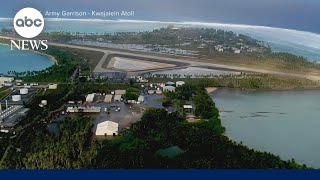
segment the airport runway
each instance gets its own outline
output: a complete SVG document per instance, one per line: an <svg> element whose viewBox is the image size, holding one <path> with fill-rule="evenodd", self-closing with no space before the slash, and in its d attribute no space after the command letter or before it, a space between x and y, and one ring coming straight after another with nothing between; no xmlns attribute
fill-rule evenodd
<svg viewBox="0 0 320 180"><path fill-rule="evenodd" d="M186 67L190 66L199 67L205 67L211 69L220 69L233 71L244 72L251 72L268 74L288 76L292 77L303 78L309 79L315 81L320 81L320 76L308 75L292 73L281 72L269 70L244 67L235 66L219 64L204 62L199 62L195 60L197 59L192 60L182 59L176 59L172 58L147 55L128 52L124 52L112 50L108 50L97 47L91 47L75 45L49 42L48 45L71 48L88 50L100 52L104 52L104 55L93 71L94 72L119 72L119 71L102 68L109 55L114 54L124 57L133 57L144 60L159 62L168 63L172 63L180 65L179 67ZM11 37L4 37L0 36L0 38L15 39ZM138 71L142 73L147 73L142 71ZM153 71L148 71L151 72Z"/></svg>
<svg viewBox="0 0 320 180"><path fill-rule="evenodd" d="M273 71L264 69L260 69L243 67L227 65L211 63L203 62L197 62L196 59L194 61L188 60L176 59L172 58L162 57L148 55L138 54L134 53L122 52L111 50L102 49L98 47L97 48L82 46L66 44L56 43L47 43L50 45L80 49L90 50L93 51L104 52L105 54L100 61L94 70L94 72L104 72L106 69L102 67L109 54L120 54L123 56L132 56L142 58L153 59L158 61L162 60L164 63L169 62L182 63L189 64L189 66L201 67L205 67L211 69L220 69L233 71L246 72L251 72L268 74L279 75L294 77L300 78L304 78L309 79L315 81L320 81L320 76L308 75L299 74L282 72Z"/></svg>

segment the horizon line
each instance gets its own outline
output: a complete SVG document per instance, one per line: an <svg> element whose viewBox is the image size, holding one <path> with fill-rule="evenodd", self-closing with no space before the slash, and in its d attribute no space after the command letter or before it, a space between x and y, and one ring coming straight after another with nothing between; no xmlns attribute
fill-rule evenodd
<svg viewBox="0 0 320 180"><path fill-rule="evenodd" d="M231 23L211 22L199 21L168 21L152 20L148 20L128 19L101 19L83 18L85 19L79 18L44 18L47 20L52 22L57 21L81 21L86 22L86 21L90 22L94 21L95 22L118 22L139 23L157 23L166 24L171 25L169 24L184 25L208 26L206 27L214 26L225 26L243 28L258 29L276 29L280 30L293 31L303 33L308 33L316 35L320 35L320 34L316 33L317 32L306 31L294 29L276 27L272 26L258 25L243 24ZM11 20L14 18L0 17L0 21L6 21Z"/></svg>

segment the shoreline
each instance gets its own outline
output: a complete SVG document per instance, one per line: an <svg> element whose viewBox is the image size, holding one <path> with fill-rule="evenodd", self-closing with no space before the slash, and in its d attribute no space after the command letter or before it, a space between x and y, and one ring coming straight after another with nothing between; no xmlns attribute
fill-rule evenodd
<svg viewBox="0 0 320 180"><path fill-rule="evenodd" d="M273 92L271 91L277 92L294 91L320 91L320 87L310 88L296 88L280 89L244 89L238 88L222 87L215 87L215 90L210 92L206 91L210 94L210 93L214 93L219 90L226 89L232 90L236 90L248 92Z"/></svg>
<svg viewBox="0 0 320 180"><path fill-rule="evenodd" d="M42 55L47 56L49 60L50 60L54 62L54 64L58 64L58 62L55 57L51 56L53 55L46 54L46 53L33 50L27 50L28 53L28 51L31 52ZM0 43L0 47L1 45L4 46L9 46L10 48L10 45L6 44ZM1 39L1 35L0 37Z"/></svg>
<svg viewBox="0 0 320 180"><path fill-rule="evenodd" d="M193 59L182 58L177 56L175 57L167 57L158 56L147 54L143 54L136 52L123 52L122 50L116 49L108 49L100 47L84 46L79 45L58 43L54 42L50 42L49 45L61 47L66 47L78 49L84 49L86 50L97 51L105 53L119 53L127 55L133 55L137 56L137 55L145 57L155 58L163 60L168 60L181 63L181 62L185 63L189 63L189 66L203 66L213 68L223 68L236 71L243 72L259 73L275 75L285 76L308 79L313 81L320 82L320 76L314 75L304 74L293 72L285 72L277 70L263 69L252 67L247 67L236 65L227 65L223 63L218 63L202 61L196 61ZM0 35L0 38L7 39L15 39L14 37L10 38L11 37L5 37ZM99 68L103 68L99 67L97 65L95 69ZM98 70L104 71L104 69L100 69ZM104 58L101 59L104 60Z"/></svg>

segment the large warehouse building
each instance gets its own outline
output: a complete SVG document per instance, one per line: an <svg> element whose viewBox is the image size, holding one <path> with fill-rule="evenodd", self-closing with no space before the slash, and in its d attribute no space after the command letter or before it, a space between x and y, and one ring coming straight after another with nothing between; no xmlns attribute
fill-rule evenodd
<svg viewBox="0 0 320 180"><path fill-rule="evenodd" d="M102 122L97 125L96 133L94 133L98 136L114 136L118 135L119 124L115 122L109 121L104 121L106 122Z"/></svg>
<svg viewBox="0 0 320 180"><path fill-rule="evenodd" d="M0 77L0 84L5 83L12 83L14 80L14 78L10 77Z"/></svg>

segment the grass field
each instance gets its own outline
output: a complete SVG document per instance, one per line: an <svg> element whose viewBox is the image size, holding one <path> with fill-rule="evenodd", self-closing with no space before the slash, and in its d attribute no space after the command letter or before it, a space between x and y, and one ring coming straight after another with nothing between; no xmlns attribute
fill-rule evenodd
<svg viewBox="0 0 320 180"><path fill-rule="evenodd" d="M93 70L99 62L103 56L104 54L103 52L95 51L85 50L81 49L69 48L65 48L71 53L72 53L80 58L84 60L89 64L90 72L94 71ZM84 74L89 72L81 72L84 73Z"/></svg>
<svg viewBox="0 0 320 180"><path fill-rule="evenodd" d="M7 87L2 87L4 88L0 88L0 100L1 100L6 97L6 96L10 94L10 89Z"/></svg>
<svg viewBox="0 0 320 180"><path fill-rule="evenodd" d="M300 57L287 53L243 53L239 54L229 53L222 53L216 52L210 53L207 51L199 51L199 54L194 56L186 56L163 54L154 53L131 51L132 50L115 49L102 47L86 46L89 47L98 48L108 50L138 54L148 55L162 57L180 59L202 62L219 64L236 66L241 67L254 68L267 70L281 72L294 73L299 74L320 76L320 64L314 62L308 61ZM95 65L98 62L94 62Z"/></svg>
<svg viewBox="0 0 320 180"><path fill-rule="evenodd" d="M282 72L295 73L309 75L320 75L320 64L308 61L303 59L296 56L285 53L279 53L272 54L274 53L256 54L245 54L223 53L216 53L214 54L202 54L198 55L199 61L221 64L253 68L270 70L275 71Z"/></svg>
<svg viewBox="0 0 320 180"><path fill-rule="evenodd" d="M244 73L236 76L229 75L213 78L177 78L172 80L171 78L150 78L148 79L150 83L164 83L168 81L176 81L181 80L194 85L208 87L220 87L237 88L251 90L281 90L304 89L320 89L320 83L311 80L300 78L295 78L284 76L262 74Z"/></svg>

